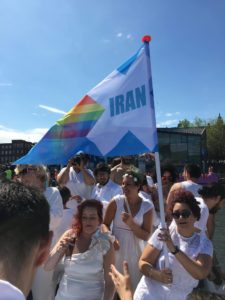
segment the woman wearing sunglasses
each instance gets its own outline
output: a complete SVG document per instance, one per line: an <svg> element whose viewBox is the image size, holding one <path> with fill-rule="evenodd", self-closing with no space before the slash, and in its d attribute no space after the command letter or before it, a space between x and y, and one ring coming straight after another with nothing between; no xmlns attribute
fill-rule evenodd
<svg viewBox="0 0 225 300"><path fill-rule="evenodd" d="M176 192L170 207L171 212L177 226L172 226L168 229L157 229L148 242L139 261L139 268L144 275L136 289L134 296L134 300L163 300L168 299L184 300L192 292L193 288L197 286L199 280L207 277L210 271L212 264L212 256L213 248L211 243L204 233L198 232L194 224L200 217L200 209L198 203L191 192L181 190ZM169 253L169 268L165 268L164 255L162 249L165 242Z"/></svg>

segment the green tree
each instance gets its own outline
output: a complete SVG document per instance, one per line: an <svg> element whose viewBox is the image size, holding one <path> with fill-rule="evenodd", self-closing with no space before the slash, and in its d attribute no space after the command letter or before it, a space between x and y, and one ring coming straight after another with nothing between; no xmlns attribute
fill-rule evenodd
<svg viewBox="0 0 225 300"><path fill-rule="evenodd" d="M202 119L198 117L195 117L195 118L192 124L193 127L203 127L207 126L207 121Z"/></svg>
<svg viewBox="0 0 225 300"><path fill-rule="evenodd" d="M205 127L206 129L207 146L208 154L208 158L211 159L220 160L224 160L225 158L225 122L219 113L219 117L209 120L205 120L198 117L195 117L194 121L192 122L186 119L180 120L178 124L178 128L200 127Z"/></svg>
<svg viewBox="0 0 225 300"><path fill-rule="evenodd" d="M218 118L215 119L210 122L206 128L207 139L207 143L208 155L209 159L224 160L225 156L225 123L223 119L219 114Z"/></svg>
<svg viewBox="0 0 225 300"><path fill-rule="evenodd" d="M192 125L190 121L186 119L182 119L184 120L180 120L178 124L178 128L186 128L193 127L190 125Z"/></svg>

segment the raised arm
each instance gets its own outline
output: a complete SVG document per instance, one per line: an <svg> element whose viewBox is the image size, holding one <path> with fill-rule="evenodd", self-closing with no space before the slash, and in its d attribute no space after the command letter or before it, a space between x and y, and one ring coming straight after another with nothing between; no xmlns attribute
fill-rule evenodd
<svg viewBox="0 0 225 300"><path fill-rule="evenodd" d="M148 240L151 233L152 224L153 216L153 209L151 209L143 215L143 223L141 226L136 223L131 215L127 213L126 212L122 213L122 219L130 228L133 232L137 238L147 241Z"/></svg>
<svg viewBox="0 0 225 300"><path fill-rule="evenodd" d="M69 180L69 176L70 168L72 165L72 160L69 160L69 161L66 167L62 169L58 175L57 176L57 181L59 185L65 185Z"/></svg>
<svg viewBox="0 0 225 300"><path fill-rule="evenodd" d="M115 200L111 200L108 205L106 209L104 218L102 226L103 230L103 232L107 232L110 231L110 226L114 218L116 213L117 207Z"/></svg>
<svg viewBox="0 0 225 300"><path fill-rule="evenodd" d="M176 250L175 256L180 263L192 277L198 280L203 279L207 277L211 269L212 265L212 258L210 255L201 253L195 258L197 259L192 259L179 249L177 250L172 240L169 232L167 229L163 229L161 234L159 234L159 236L160 240L166 242L168 250L172 253ZM211 243L208 239L204 242L207 243Z"/></svg>
<svg viewBox="0 0 225 300"><path fill-rule="evenodd" d="M108 205L106 209L106 210L102 226L102 231L105 232L110 232L110 227L114 218L116 213L117 207L115 200L111 200ZM116 238L115 241L113 243L114 249L117 250L119 249L119 242Z"/></svg>
<svg viewBox="0 0 225 300"><path fill-rule="evenodd" d="M110 275L112 279L117 291L119 295L121 300L132 300L133 298L132 294L133 294L131 285L131 281L130 276L128 264L125 260L123 263L123 274L122 274L118 271L114 265L111 265L111 270Z"/></svg>
<svg viewBox="0 0 225 300"><path fill-rule="evenodd" d="M172 273L170 269L165 269L159 270L155 268L156 263L159 257L161 250L157 249L153 245L147 244L143 252L139 261L139 268L142 273L147 277L151 278L159 282L165 283L167 284L172 283Z"/></svg>
<svg viewBox="0 0 225 300"><path fill-rule="evenodd" d="M70 229L63 234L55 246L50 253L49 256L44 265L44 269L47 271L49 271L53 270L65 254L68 248L69 244L73 239L74 241L74 231Z"/></svg>

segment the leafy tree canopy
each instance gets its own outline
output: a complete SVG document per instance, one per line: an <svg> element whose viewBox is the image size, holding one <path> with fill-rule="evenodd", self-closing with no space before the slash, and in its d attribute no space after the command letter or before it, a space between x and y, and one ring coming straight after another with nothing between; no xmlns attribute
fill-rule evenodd
<svg viewBox="0 0 225 300"><path fill-rule="evenodd" d="M225 122L219 113L219 117L209 120L205 120L198 117L195 117L195 118L192 122L186 119L180 120L178 124L178 128L202 127L206 127L207 142L208 158L211 159L220 160L220 159L224 160L225 158Z"/></svg>

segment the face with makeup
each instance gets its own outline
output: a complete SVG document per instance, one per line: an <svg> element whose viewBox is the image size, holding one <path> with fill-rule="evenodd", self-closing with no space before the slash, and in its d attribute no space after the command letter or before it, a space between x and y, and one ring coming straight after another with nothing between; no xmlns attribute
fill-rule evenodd
<svg viewBox="0 0 225 300"><path fill-rule="evenodd" d="M89 234L93 234L98 228L100 224L99 215L98 217L97 209L93 207L88 207L84 208L81 219L82 225L82 229L83 233Z"/></svg>

